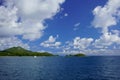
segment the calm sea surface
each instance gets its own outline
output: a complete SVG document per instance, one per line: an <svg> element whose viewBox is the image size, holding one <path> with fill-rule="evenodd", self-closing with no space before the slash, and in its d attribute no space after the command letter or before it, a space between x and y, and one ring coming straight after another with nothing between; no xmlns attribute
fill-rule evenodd
<svg viewBox="0 0 120 80"><path fill-rule="evenodd" d="M120 80L120 57L113 57L115 56L107 57L95 57L95 56L93 57L57 57L39 57L35 58L31 57L0 57L0 80Z"/></svg>

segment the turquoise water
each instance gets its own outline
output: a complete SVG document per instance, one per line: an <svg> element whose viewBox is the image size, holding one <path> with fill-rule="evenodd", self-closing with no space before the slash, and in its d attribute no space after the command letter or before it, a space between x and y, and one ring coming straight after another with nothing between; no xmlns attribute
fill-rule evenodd
<svg viewBox="0 0 120 80"><path fill-rule="evenodd" d="M105 56L107 57L39 57L35 58L31 57L0 57L0 80L120 80L120 57L108 56L110 57Z"/></svg>

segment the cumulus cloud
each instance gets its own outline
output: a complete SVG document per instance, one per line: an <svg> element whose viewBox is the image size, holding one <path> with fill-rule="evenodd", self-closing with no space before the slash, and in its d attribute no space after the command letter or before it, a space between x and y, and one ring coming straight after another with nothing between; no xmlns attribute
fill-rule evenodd
<svg viewBox="0 0 120 80"><path fill-rule="evenodd" d="M120 7L119 3L120 5L120 0L108 0L108 2L102 7L103 6L98 6L93 10L94 18L93 22L92 23L95 28L101 28L102 30L102 34L98 40L97 38L93 44L96 48L107 48L113 45L114 44L120 45L120 34L119 36L120 32L117 30L110 30L109 27L111 27L115 25L117 25L117 24L119 21L120 17L119 12L120 14Z"/></svg>
<svg viewBox="0 0 120 80"><path fill-rule="evenodd" d="M12 8L14 9L10 9L3 7L5 6L0 6L0 37L2 37L6 36L4 37L9 36L7 37L16 35L21 34L23 33L21 32L23 31L19 30L18 25L19 27L19 23L17 23L17 18L16 14L18 9L15 7Z"/></svg>
<svg viewBox="0 0 120 80"><path fill-rule="evenodd" d="M92 38L83 38L77 37L74 39L74 43L73 44L75 49L78 49L76 48L80 49L84 49L88 47L91 43L93 40Z"/></svg>
<svg viewBox="0 0 120 80"><path fill-rule="evenodd" d="M41 37L42 37L44 31L42 31L46 28L42 23L31 21L24 21L22 25L21 23L22 30L23 32L22 37L23 35L23 39L29 39L30 41L38 39Z"/></svg>
<svg viewBox="0 0 120 80"><path fill-rule="evenodd" d="M99 38L101 39L96 39L94 44L96 48L107 48L113 44L117 44L120 45L120 36L119 38L118 33L113 34L109 33L107 33L103 35Z"/></svg>
<svg viewBox="0 0 120 80"><path fill-rule="evenodd" d="M23 39L27 39L32 41L33 40L39 39L43 34L44 30L47 27L44 25L44 21L47 19L50 19L59 12L60 8L60 4L61 4L65 1L63 0L56 0L52 1L48 0L18 0L20 1L16 0L6 0L4 4L0 6L0 34L1 32L0 36L4 37L6 36L10 37L8 36L22 35L23 37ZM20 21L17 20L21 19L20 20Z"/></svg>
<svg viewBox="0 0 120 80"><path fill-rule="evenodd" d="M16 42L21 43L18 46L22 45L23 45L22 41L18 40L15 36L19 36L18 35L22 36L22 39L26 39L32 41L38 39L42 37L44 33L44 31L46 27L44 24L46 19L50 19L59 12L60 8L60 5L66 0L5 0L3 4L1 5L0 6L0 40L4 41L4 43L5 45L2 44L2 46L0 48L3 49L9 47L9 46L6 47L6 44L12 46L12 45L15 46L18 44L14 44ZM60 43L58 42L56 42L55 45L60 45ZM13 43L8 44L9 42L14 42ZM16 40L15 41L15 42L12 41Z"/></svg>
<svg viewBox="0 0 120 80"><path fill-rule="evenodd" d="M3 15L1 16L0 17L0 37L8 37L17 35L21 35L23 36L23 40L24 39L34 40L40 38L42 35L42 33L45 28L45 26L43 26L43 24L39 22L37 22L33 20L29 21L31 20L27 21L28 20L21 22L17 22L18 18L16 14L17 14L18 9L15 7L14 6L11 10L11 8L7 8L3 6L1 6L0 9L0 15Z"/></svg>
<svg viewBox="0 0 120 80"><path fill-rule="evenodd" d="M78 53L82 52L87 54L100 55L105 55L107 54L112 55L116 53L117 54L119 54L120 44L120 31L118 30L108 29L111 27L113 27L119 23L120 17L120 0L108 0L108 2L103 6L97 6L93 11L94 18L92 22L92 25L96 28L100 28L101 30L102 35L97 39L89 38L83 38L77 37L72 40L74 41L67 41L65 46L63 48L63 53ZM73 26L76 27L80 25L80 23L76 24ZM74 30L76 30L75 28Z"/></svg>
<svg viewBox="0 0 120 80"><path fill-rule="evenodd" d="M89 50L84 50L83 53L86 53L88 55L95 55L93 56L98 55L102 55L100 56L104 55L102 56L106 55L108 56L115 55L120 55L119 53L120 51L119 49L93 49L95 50L91 49L87 49Z"/></svg>
<svg viewBox="0 0 120 80"><path fill-rule="evenodd" d="M45 41L40 44L40 46L51 48L56 47L54 48L59 48L59 47L61 44L61 42L55 40L59 37L57 36L58 37L49 36L48 40Z"/></svg>
<svg viewBox="0 0 120 80"><path fill-rule="evenodd" d="M103 33L107 32L108 31L108 27L115 25L116 25L120 17L119 12L120 14L120 7L119 3L120 5L120 0L108 0L108 2L106 3L107 4L102 7L103 6L97 6L93 11L94 17L95 15L93 22L92 23L94 27L98 28L102 28L103 29Z"/></svg>
<svg viewBox="0 0 120 80"><path fill-rule="evenodd" d="M8 48L20 46L26 49L30 49L29 45L24 43L16 37L8 37L6 38L0 38L0 50L3 50Z"/></svg>
<svg viewBox="0 0 120 80"><path fill-rule="evenodd" d="M62 50L63 48L63 53L68 53L72 54L70 53L75 54L73 53L77 54L75 53L81 53L85 50L90 46L91 46L91 45L93 41L93 39L91 38L84 38L76 37L71 41L67 41L65 46L63 46Z"/></svg>
<svg viewBox="0 0 120 80"><path fill-rule="evenodd" d="M41 20L52 18L58 11L59 13L60 8L60 4L61 4L66 0L53 0L55 1L49 0L18 0L20 1L16 0L13 0L18 8L19 8L19 10L18 14L24 19L29 19L27 18L34 19L38 19L39 21L43 21Z"/></svg>

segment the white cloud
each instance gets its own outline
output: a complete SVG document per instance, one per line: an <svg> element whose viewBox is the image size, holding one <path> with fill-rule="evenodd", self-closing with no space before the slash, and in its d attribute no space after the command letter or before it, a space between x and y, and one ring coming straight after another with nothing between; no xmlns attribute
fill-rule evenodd
<svg viewBox="0 0 120 80"><path fill-rule="evenodd" d="M15 37L8 37L6 38L0 38L0 50L3 50L8 48L20 46L26 49L30 49L29 45L28 44L24 44L22 41Z"/></svg>
<svg viewBox="0 0 120 80"><path fill-rule="evenodd" d="M57 47L61 45L61 42L55 42L55 46L57 46Z"/></svg>
<svg viewBox="0 0 120 80"><path fill-rule="evenodd" d="M93 38L84 38L76 37L72 40L74 41L67 41L65 45L62 47L62 52L60 53L65 54L70 54L83 53L87 55L120 55L119 53L120 49L120 38L117 36L120 35L120 34L117 33L119 33L116 29L114 33L114 34L109 33L100 37L100 39L96 39L94 42ZM115 43L115 44L119 44L117 46L115 45L114 44L113 48L107 48Z"/></svg>
<svg viewBox="0 0 120 80"><path fill-rule="evenodd" d="M76 27L80 26L80 23L77 23L73 26Z"/></svg>
<svg viewBox="0 0 120 80"><path fill-rule="evenodd" d="M16 0L6 0L6 3L3 4L8 7L0 6L0 36L3 37L8 37L18 35L22 35L23 37L23 39L27 39L32 41L33 40L39 39L43 34L44 30L46 27L45 25L44 27L44 22L46 19L50 19L59 12L60 8L60 4L61 4L65 1L63 0L56 0L52 1L48 0L18 0L20 1ZM18 20L20 17L21 21L19 23Z"/></svg>
<svg viewBox="0 0 120 80"><path fill-rule="evenodd" d="M61 42L55 40L59 37L57 36L58 37L49 36L49 39L41 43L40 46L51 48L56 47L54 48L59 48L59 47L61 44Z"/></svg>
<svg viewBox="0 0 120 80"><path fill-rule="evenodd" d="M20 28L18 27L19 25L20 24L15 22L17 22L17 18L16 14L18 9L15 7L12 8L14 9L5 8L4 6L0 6L0 37L5 37L3 36L7 37L16 35L20 34L18 35L22 34L22 31L18 29Z"/></svg>
<svg viewBox="0 0 120 80"><path fill-rule="evenodd" d="M116 55L120 55L119 52L120 52L119 48L118 50L116 49L93 49L95 50L91 49L86 50L82 51L88 55L95 55L93 56L98 55L102 55L100 56L104 55L102 56L108 55L106 56Z"/></svg>
<svg viewBox="0 0 120 80"><path fill-rule="evenodd" d="M84 53L85 55L85 53L79 50L71 50L63 49L63 52L60 52L66 55L73 54Z"/></svg>
<svg viewBox="0 0 120 80"><path fill-rule="evenodd" d="M80 23L76 23L74 26L74 29L73 30L75 31L79 29Z"/></svg>
<svg viewBox="0 0 120 80"><path fill-rule="evenodd" d="M59 13L60 8L60 4L61 4L66 0L53 0L55 1L49 0L21 0L17 1L19 0L14 0L14 1L16 5L19 9L20 10L18 14L21 16L22 16L23 19L27 19L26 18L42 20L52 18L58 11Z"/></svg>
<svg viewBox="0 0 120 80"><path fill-rule="evenodd" d="M73 42L69 41L66 43L68 44L63 47L63 53L78 53L82 52L87 54L90 55L118 55L120 50L119 51L120 47L120 31L116 30L112 30L108 28L111 27L115 25L119 22L120 18L120 0L108 0L108 2L103 7L101 6L97 6L93 11L94 17L94 21L93 19L92 25L96 28L101 28L102 30L102 34L99 39L93 40L93 38L84 38L76 37ZM78 26L81 24L77 24L74 26ZM76 30L75 28L74 30Z"/></svg>
<svg viewBox="0 0 120 80"><path fill-rule="evenodd" d="M62 52L58 52L65 55L69 54L73 54L82 53L88 55L95 55L93 56L98 55L109 55L107 56L114 55L120 55L119 53L120 51L120 46L119 49L88 49L82 50L70 48L63 48L63 51Z"/></svg>
<svg viewBox="0 0 120 80"><path fill-rule="evenodd" d="M67 17L68 15L68 13L65 13L64 16Z"/></svg>
<svg viewBox="0 0 120 80"><path fill-rule="evenodd" d="M53 0L55 1L49 0L6 0L4 4L5 5L0 5L0 50L1 50L12 47L17 46L21 46L21 47L29 49L29 48L28 44L23 43L21 39L20 41L17 37L14 37L18 35L22 36L23 39L27 39L31 41L41 38L41 35L42 37L44 33L44 29L47 27L44 24L46 19L50 19L59 12L60 8L60 5L66 0ZM58 42L54 42L54 46L58 46L62 43Z"/></svg>
<svg viewBox="0 0 120 80"><path fill-rule="evenodd" d="M47 42L50 43L48 42L52 43L56 41L56 40L57 39L52 36L50 36Z"/></svg>
<svg viewBox="0 0 120 80"><path fill-rule="evenodd" d="M107 4L105 5L103 6L105 7L99 6L97 6L93 11L94 17L95 15L93 22L92 23L95 28L102 28L103 29L103 33L108 32L108 27L115 25L116 25L120 17L119 12L120 14L120 8L119 10L120 6L120 0L108 0Z"/></svg>
<svg viewBox="0 0 120 80"><path fill-rule="evenodd" d="M36 22L32 21L25 21L25 23L24 21L22 25L21 23L21 27L24 29L22 29L23 33L23 39L29 39L30 41L38 39L42 37L44 31L42 31L46 28L43 24L43 23Z"/></svg>
<svg viewBox="0 0 120 80"><path fill-rule="evenodd" d="M94 44L96 48L107 48L113 44L117 44L120 45L120 36L119 38L118 33L115 34L107 33L103 35L99 38L101 39L96 39Z"/></svg>
<svg viewBox="0 0 120 80"><path fill-rule="evenodd" d="M120 14L120 7L119 3L120 5L120 0L108 0L108 2L102 7L103 6L98 6L93 10L94 18L93 22L92 23L95 28L101 28L102 30L102 34L98 40L97 38L93 44L96 48L107 48L113 45L114 44L120 45L120 34L119 36L120 32L117 30L109 30L109 26L110 27L114 25L118 25L117 24L119 21L120 17L119 12Z"/></svg>
<svg viewBox="0 0 120 80"><path fill-rule="evenodd" d="M41 37L43 33L43 31L45 28L46 27L42 25L44 24L39 22L38 23L34 21L27 21L19 22L18 24L17 19L18 21L17 13L18 9L15 7L11 8L13 9L5 8L4 6L0 6L0 15L3 15L1 16L0 17L0 37L8 37L18 35L22 35L24 40L25 39L33 40L37 39Z"/></svg>
<svg viewBox="0 0 120 80"><path fill-rule="evenodd" d="M91 45L93 41L93 39L91 38L84 38L76 37L72 40L74 41L67 41L65 45L62 47L63 53L70 54L83 53L84 53L85 50L90 46L91 46Z"/></svg>
<svg viewBox="0 0 120 80"><path fill-rule="evenodd" d="M92 38L83 38L77 37L74 39L74 43L73 44L75 49L85 49L90 45L93 40Z"/></svg>

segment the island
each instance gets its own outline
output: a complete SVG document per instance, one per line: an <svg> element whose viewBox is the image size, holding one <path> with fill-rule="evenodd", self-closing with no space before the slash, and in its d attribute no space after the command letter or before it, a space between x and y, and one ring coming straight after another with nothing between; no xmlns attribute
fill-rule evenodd
<svg viewBox="0 0 120 80"><path fill-rule="evenodd" d="M11 47L13 48L6 49L2 51L0 51L0 56L56 56L52 54L47 52L35 52L28 50L25 49L21 47Z"/></svg>
<svg viewBox="0 0 120 80"><path fill-rule="evenodd" d="M75 54L70 54L65 56L68 57L75 57L73 56L80 57L85 57L86 55L82 53L79 53Z"/></svg>

